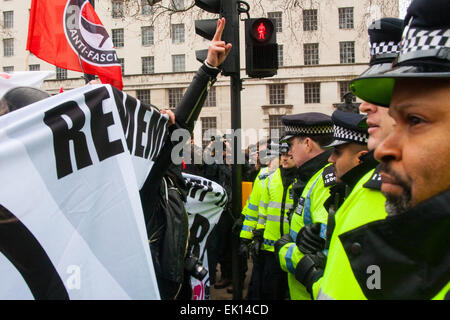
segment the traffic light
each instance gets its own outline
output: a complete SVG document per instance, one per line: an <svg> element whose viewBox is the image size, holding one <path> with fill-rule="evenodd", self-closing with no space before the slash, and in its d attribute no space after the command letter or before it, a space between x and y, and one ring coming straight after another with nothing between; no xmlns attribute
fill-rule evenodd
<svg viewBox="0 0 450 320"><path fill-rule="evenodd" d="M226 25L222 35L222 40L233 45L233 46L227 58L221 67L224 75L230 75L234 73L239 73L240 66L239 63L238 49L239 45L239 28L235 28L239 23L238 4L238 0L195 0L195 5L208 12L220 14L220 17L225 17L226 21ZM195 20L195 33L211 41L214 36L217 24L217 19ZM207 50L198 50L196 53L196 58L201 62L205 61L207 54Z"/></svg>
<svg viewBox="0 0 450 320"><path fill-rule="evenodd" d="M275 20L266 18L254 18L245 20L245 32L246 54L246 73L249 77L256 78L270 77L277 74L278 64L278 47L276 39L275 24Z"/></svg>

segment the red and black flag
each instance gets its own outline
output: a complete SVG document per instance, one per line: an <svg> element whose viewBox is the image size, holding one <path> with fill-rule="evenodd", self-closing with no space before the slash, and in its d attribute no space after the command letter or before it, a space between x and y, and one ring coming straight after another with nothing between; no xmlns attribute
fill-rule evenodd
<svg viewBox="0 0 450 320"><path fill-rule="evenodd" d="M30 15L27 49L41 59L61 68L77 71L98 76L102 83L110 84L121 90L123 89L121 66L111 39L92 6L88 0L32 0Z"/></svg>

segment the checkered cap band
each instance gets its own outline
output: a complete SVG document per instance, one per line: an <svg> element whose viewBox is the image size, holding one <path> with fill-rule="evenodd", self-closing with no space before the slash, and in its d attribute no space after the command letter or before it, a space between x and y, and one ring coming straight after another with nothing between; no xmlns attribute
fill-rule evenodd
<svg viewBox="0 0 450 320"><path fill-rule="evenodd" d="M367 144L368 139L369 137L368 133L360 132L336 125L334 125L334 138L338 140L341 140L363 144Z"/></svg>
<svg viewBox="0 0 450 320"><path fill-rule="evenodd" d="M296 135L316 135L333 134L334 129L332 125L312 126L302 126L289 125L285 126L285 134Z"/></svg>
<svg viewBox="0 0 450 320"><path fill-rule="evenodd" d="M393 41L388 42L372 43L371 44L370 52L371 56L373 56L383 54L393 54L391 53L397 54L399 51L399 47L397 43Z"/></svg>
<svg viewBox="0 0 450 320"><path fill-rule="evenodd" d="M450 29L444 29L428 30L413 28L410 27L411 23L414 19L411 19L410 23L405 29L402 36L402 40L401 45L400 54L405 54L411 52L417 51L421 51L445 48L445 47L450 48Z"/></svg>

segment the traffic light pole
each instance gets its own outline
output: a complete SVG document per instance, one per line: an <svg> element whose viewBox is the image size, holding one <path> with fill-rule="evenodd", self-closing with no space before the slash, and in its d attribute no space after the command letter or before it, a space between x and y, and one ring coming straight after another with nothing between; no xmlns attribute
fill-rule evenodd
<svg viewBox="0 0 450 320"><path fill-rule="evenodd" d="M240 22L238 10L238 2L234 0L229 0L224 3L224 6L229 6L226 11L232 13L227 17L232 20L225 23L233 26L232 44L234 44L230 53L232 56L230 68L232 72L229 74L230 78L231 121L234 142L232 143L233 149L232 180L232 212L234 219L240 218L242 210L242 165L238 160L243 158L239 155L242 153L241 136L241 95L242 85L240 75L240 49L239 28ZM232 234L232 272L233 294L233 300L242 300L242 295L244 278L243 257L238 254L240 241L239 240L239 235Z"/></svg>
<svg viewBox="0 0 450 320"><path fill-rule="evenodd" d="M226 25L222 35L222 40L228 43L232 43L232 48L227 58L222 65L222 74L230 77L231 125L233 132L232 136L234 140L232 144L233 149L232 178L232 215L235 220L240 217L242 210L242 191L241 187L242 179L242 164L238 164L238 160L242 159L241 130L241 93L242 87L240 75L240 49L239 32L240 20L239 13L244 11L239 7L243 1L233 0L195 0L195 5L210 13L219 13L221 17L226 17ZM238 254L239 246L239 236L232 233L231 237L232 241L232 268L233 300L242 300L242 294L244 275L244 258ZM215 32L216 21L209 19L195 20L195 25L196 33L204 38L212 40ZM197 51L196 56L199 61L203 62L206 56L206 51Z"/></svg>
<svg viewBox="0 0 450 320"><path fill-rule="evenodd" d="M232 210L234 219L238 219L242 210L242 190L241 186L242 182L242 164L237 163L242 151L241 140L241 123L241 86L240 72L230 75L231 114L231 124L233 131L234 140L232 144L233 148L232 181ZM233 300L242 300L242 295L244 278L243 257L238 254L239 246L240 244L239 235L232 234L232 271L233 293Z"/></svg>

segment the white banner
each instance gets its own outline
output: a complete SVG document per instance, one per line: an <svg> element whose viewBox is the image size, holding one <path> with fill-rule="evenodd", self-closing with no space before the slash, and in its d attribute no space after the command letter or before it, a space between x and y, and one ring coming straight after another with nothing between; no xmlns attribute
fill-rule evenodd
<svg viewBox="0 0 450 320"><path fill-rule="evenodd" d="M44 80L55 75L55 71L18 71L9 73L0 72L0 98L9 90L15 87L24 86L30 86L39 88L42 84Z"/></svg>
<svg viewBox="0 0 450 320"><path fill-rule="evenodd" d="M186 210L189 214L190 236L191 253L202 261L204 268L209 269L207 252L206 248L206 244L213 228L217 223L224 208L228 200L226 192L224 188L215 182L199 176L183 173L183 175L189 188L189 191L186 204ZM210 292L209 274L201 281L191 277L191 283L193 290L193 300L210 300L209 292Z"/></svg>
<svg viewBox="0 0 450 320"><path fill-rule="evenodd" d="M108 85L94 85L76 89L54 96L0 117L0 299L160 299L147 239L139 192L161 148L166 132L167 117L154 110L141 105L139 101Z"/></svg>

